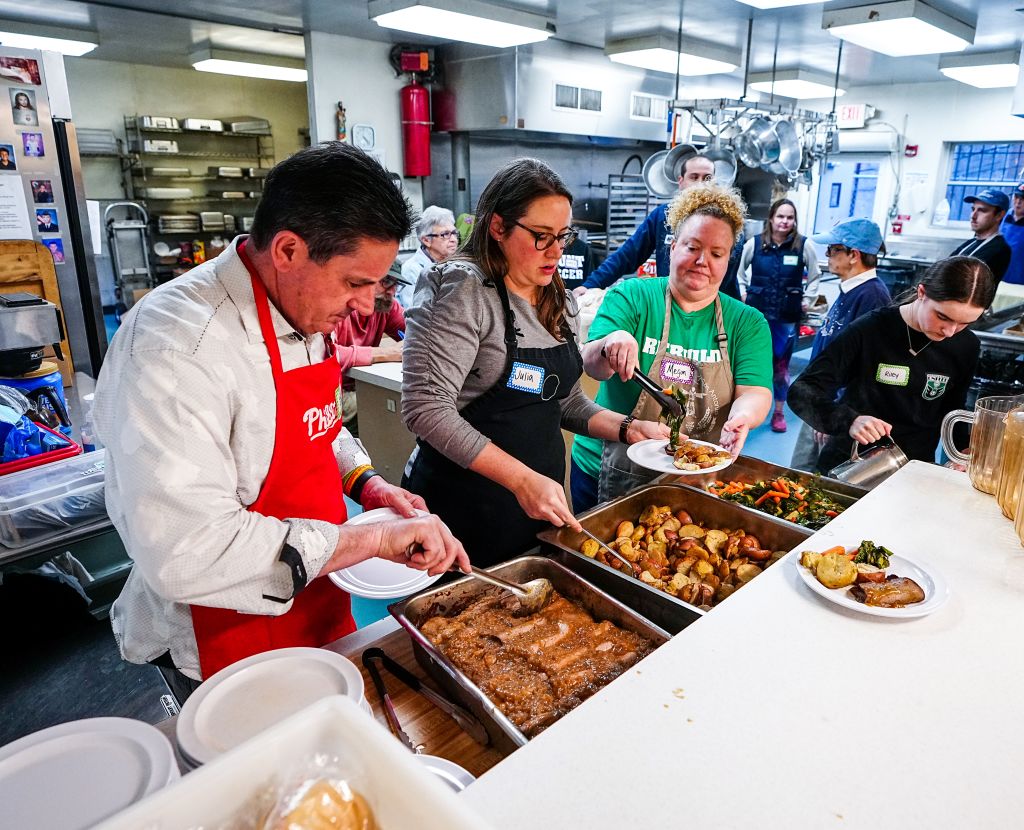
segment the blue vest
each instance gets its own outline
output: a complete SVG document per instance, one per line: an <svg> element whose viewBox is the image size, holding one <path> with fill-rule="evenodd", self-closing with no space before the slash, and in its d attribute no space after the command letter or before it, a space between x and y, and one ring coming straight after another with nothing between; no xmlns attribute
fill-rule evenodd
<svg viewBox="0 0 1024 830"><path fill-rule="evenodd" d="M792 237L780 245L771 244L768 248L759 242L755 243L751 268L751 277L746 300L747 304L761 311L768 321L797 323L802 317L803 283L805 268L803 253L805 239L801 238L798 246L794 247Z"/></svg>

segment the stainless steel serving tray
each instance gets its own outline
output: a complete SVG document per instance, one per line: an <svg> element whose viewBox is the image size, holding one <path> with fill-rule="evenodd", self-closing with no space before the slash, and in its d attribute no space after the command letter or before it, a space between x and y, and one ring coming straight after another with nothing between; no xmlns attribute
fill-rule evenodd
<svg viewBox="0 0 1024 830"><path fill-rule="evenodd" d="M715 473L695 475L665 477L673 483L690 486L705 491L707 486L716 481L737 481L751 484L764 480L770 480L783 476L790 478L805 486L814 485L816 477L813 473L781 466L759 459L740 455L729 467ZM817 480L819 488L845 508L851 506L870 491L824 476L818 476Z"/></svg>
<svg viewBox="0 0 1024 830"><path fill-rule="evenodd" d="M765 549L790 551L815 532L687 486L669 483L647 485L615 500L605 503L578 517L581 524L601 539L612 540L618 522L629 520L635 523L644 509L651 504L667 505L675 512L685 508L696 523L711 528L742 529L758 537ZM578 552L584 536L564 527L551 529L538 534L544 552L653 622L674 635L707 612Z"/></svg>
<svg viewBox="0 0 1024 830"><path fill-rule="evenodd" d="M458 613L482 595L500 591L472 577L466 577L428 590L389 606L389 611L409 634L417 661L452 697L471 711L485 727L495 748L507 755L529 740L468 677L444 656L420 630L420 624L437 615L450 616ZM621 602L590 584L582 576L545 557L527 554L487 570L512 581L521 582L540 577L549 579L557 591L586 610L599 621L607 620L624 629L638 634L660 645L671 638L667 632L645 619Z"/></svg>

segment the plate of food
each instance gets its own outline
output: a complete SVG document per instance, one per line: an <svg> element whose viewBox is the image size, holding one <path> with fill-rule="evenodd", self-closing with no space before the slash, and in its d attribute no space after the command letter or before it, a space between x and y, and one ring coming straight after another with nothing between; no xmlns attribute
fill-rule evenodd
<svg viewBox="0 0 1024 830"><path fill-rule="evenodd" d="M840 606L869 615L896 618L911 618L924 616L936 610L948 599L949 589L941 575L931 566L894 552L868 539L853 545L839 544L819 550L805 549L794 561L799 575L808 587L823 598Z"/></svg>
<svg viewBox="0 0 1024 830"><path fill-rule="evenodd" d="M733 455L723 447L712 443L695 440L686 440L677 447L674 452L669 449L669 442L663 439L656 438L641 441L627 447L627 455L634 463L657 472L684 475L712 473L724 469L733 463Z"/></svg>

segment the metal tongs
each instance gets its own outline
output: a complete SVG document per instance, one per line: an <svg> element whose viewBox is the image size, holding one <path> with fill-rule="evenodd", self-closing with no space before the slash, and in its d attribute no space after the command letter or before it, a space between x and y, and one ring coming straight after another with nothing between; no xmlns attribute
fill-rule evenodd
<svg viewBox="0 0 1024 830"><path fill-rule="evenodd" d="M682 407L678 401L664 392L662 388L637 368L633 373L630 380L638 385L653 398L661 407L664 412L677 417L683 414ZM603 346L601 351L602 357L608 357Z"/></svg>
<svg viewBox="0 0 1024 830"><path fill-rule="evenodd" d="M384 708L386 720L392 733L412 751L420 755L425 747L414 743L407 733L403 730L390 697L378 664L382 664L391 674L411 689L425 698L442 711L452 717L459 726L476 741L482 745L487 746L490 740L482 724L471 714L461 707L445 698L424 684L414 675L390 657L380 648L372 647L364 651L361 656L362 663L369 674Z"/></svg>

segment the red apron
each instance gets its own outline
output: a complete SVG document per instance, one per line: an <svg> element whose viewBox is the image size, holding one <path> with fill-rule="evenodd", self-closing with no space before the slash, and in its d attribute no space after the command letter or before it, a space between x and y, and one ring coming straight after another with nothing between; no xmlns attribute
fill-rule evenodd
<svg viewBox="0 0 1024 830"><path fill-rule="evenodd" d="M340 396L341 369L335 358L284 372L266 291L240 246L238 252L250 273L261 331L269 354L276 393L276 423L275 444L268 473L256 501L247 508L253 512L280 519L309 518L340 524L347 518L340 473L332 444L342 428ZM203 679L209 678L220 669L251 655L278 648L301 646L322 646L356 630L348 594L334 586L327 578L314 578L294 598L290 611L280 616L242 614L233 610L192 605L191 610Z"/></svg>

